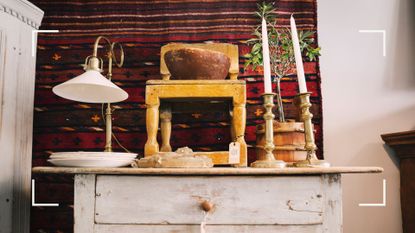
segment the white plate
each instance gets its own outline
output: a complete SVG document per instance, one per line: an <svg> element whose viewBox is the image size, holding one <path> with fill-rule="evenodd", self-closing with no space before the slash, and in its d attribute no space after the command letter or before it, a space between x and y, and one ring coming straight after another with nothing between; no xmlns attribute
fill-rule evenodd
<svg viewBox="0 0 415 233"><path fill-rule="evenodd" d="M134 160L135 159L114 159L104 158L106 159L98 158L91 158L87 159L85 158L81 159L77 159L73 158L75 159L50 159L47 161L53 164L53 165L67 167L121 167L130 165Z"/></svg>
<svg viewBox="0 0 415 233"><path fill-rule="evenodd" d="M51 159L58 158L56 159L65 158L101 158L107 158L124 159L132 159L138 157L135 155L127 156L109 155L105 155L97 156L99 155L94 156L84 155L86 154L78 155L67 155L61 154L63 155L57 155L53 154L48 157Z"/></svg>
<svg viewBox="0 0 415 233"><path fill-rule="evenodd" d="M111 156L102 156L100 157L96 156L92 157L80 156L50 156L49 159L81 159L79 160L86 159L86 160L93 159L110 159L119 160L131 160L136 158L134 157L129 157Z"/></svg>
<svg viewBox="0 0 415 233"><path fill-rule="evenodd" d="M129 158L134 158L138 155L134 153L116 152L89 152L79 151L77 152L60 152L52 153L50 157L51 158L60 158L64 157L77 158L81 158L100 157L110 157Z"/></svg>
<svg viewBox="0 0 415 233"><path fill-rule="evenodd" d="M116 160L131 161L135 159L133 158L116 158L100 157L95 157L91 158L50 158L50 160L97 160L95 161L102 160L108 160L106 161Z"/></svg>

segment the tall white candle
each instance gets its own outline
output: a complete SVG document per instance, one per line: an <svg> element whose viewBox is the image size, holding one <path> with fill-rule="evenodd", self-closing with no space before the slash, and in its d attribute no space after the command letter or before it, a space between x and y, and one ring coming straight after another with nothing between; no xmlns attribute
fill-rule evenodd
<svg viewBox="0 0 415 233"><path fill-rule="evenodd" d="M307 92L306 81L305 77L303 64L301 51L299 41L298 34L294 17L291 15L290 23L291 25L291 29L292 39L294 51L296 66L297 72L297 76L299 87L299 93L303 93Z"/></svg>
<svg viewBox="0 0 415 233"><path fill-rule="evenodd" d="M263 55L264 83L264 87L265 93L272 93L271 78L270 60L268 39L267 28L265 19L263 17L262 22L262 43Z"/></svg>

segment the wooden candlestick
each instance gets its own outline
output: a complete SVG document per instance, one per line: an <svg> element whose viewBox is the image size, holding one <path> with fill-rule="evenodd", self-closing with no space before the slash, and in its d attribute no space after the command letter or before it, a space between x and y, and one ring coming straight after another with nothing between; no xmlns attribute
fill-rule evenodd
<svg viewBox="0 0 415 233"><path fill-rule="evenodd" d="M287 164L281 160L277 160L274 158L273 151L275 147L273 140L273 121L275 116L272 112L273 107L275 106L273 100L276 93L263 93L264 103L263 107L267 110L264 115L265 123L265 137L266 141L264 147L264 149L266 152L265 158L262 160L258 160L252 163L250 167L263 168L284 168Z"/></svg>

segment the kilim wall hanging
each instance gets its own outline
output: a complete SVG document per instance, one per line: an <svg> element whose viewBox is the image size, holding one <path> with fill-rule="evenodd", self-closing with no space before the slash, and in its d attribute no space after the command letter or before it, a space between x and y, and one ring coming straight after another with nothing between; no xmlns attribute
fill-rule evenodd
<svg viewBox="0 0 415 233"><path fill-rule="evenodd" d="M96 0L92 1L78 0L32 0L32 2L46 12L40 30L59 30L59 33L39 33L38 38L34 128L33 166L49 166L47 159L51 152L85 150L98 151L103 149L105 140L104 125L101 115L101 104L86 104L63 99L53 94L52 87L78 75L83 72L81 65L92 50L91 46L98 35L106 35L114 40L122 43L127 58L123 68L114 70L113 81L129 93L129 99L114 105L114 132L123 145L130 150L142 155L146 139L145 118L145 81L151 79L160 79L159 68L160 47L170 42L200 43L207 42L224 42L239 45L240 63L239 79L247 81L247 118L246 139L249 146L249 162L255 161L255 126L263 122L262 115L264 111L262 107L263 79L262 72L244 71L244 55L251 50L244 42L250 38L253 27L259 23L259 19L254 15L259 1L253 0L206 0L202 1L190 0L157 0L153 1L137 0ZM73 232L73 177L54 175L36 175L36 202L45 202L60 203L59 207L33 207L31 215L31 232L44 233ZM230 141L229 124L229 116L223 113L214 113L208 114L195 112L173 116L172 148L188 146L195 150L227 150ZM278 12L278 24L282 27L289 27L289 17L294 12L299 30L317 30L316 0L284 0L275 2ZM318 62L305 62L308 90L313 92L311 100L313 105L311 110L314 115L313 121L316 131L316 143L319 149L318 156L322 159L322 115L319 66ZM283 79L281 85L286 118L294 118L297 113L291 101L299 88L294 74ZM114 143L115 150L123 151Z"/></svg>

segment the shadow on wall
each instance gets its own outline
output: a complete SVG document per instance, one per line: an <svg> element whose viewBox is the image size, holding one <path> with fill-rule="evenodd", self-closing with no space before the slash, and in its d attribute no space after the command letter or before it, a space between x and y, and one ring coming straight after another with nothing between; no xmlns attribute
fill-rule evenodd
<svg viewBox="0 0 415 233"><path fill-rule="evenodd" d="M398 169L399 167L399 159L396 155L394 151L393 151L391 147L385 144L384 143L383 147L386 152L391 160Z"/></svg>
<svg viewBox="0 0 415 233"><path fill-rule="evenodd" d="M368 143L362 145L355 155L352 159L354 163L361 165L368 165L383 166L390 161L391 161L398 170L399 168L399 158L395 154L395 153L389 146L385 145L381 138L381 134L390 133L395 132L394 122L398 122L401 116L408 116L412 115L415 116L415 106L410 107L397 112L360 124L356 125L357 126L349 131L346 135L353 135L353 131L355 140L356 132L360 132L360 137L362 137L362 141L366 140ZM413 127L406 129L401 130L404 131L415 129L415 125L411 126ZM374 161L378 162L380 164L373 164ZM370 135L366 134L370 132ZM365 164L369 162L371 164Z"/></svg>
<svg viewBox="0 0 415 233"><path fill-rule="evenodd" d="M347 165L357 165L383 166L391 160L396 167L399 168L399 162L394 154L389 148L385 148L382 140L380 136L381 134L390 133L401 130L403 131L415 129L415 124L409 128L401 129L396 129L396 122L400 121L408 116L415 116L415 105L390 113L381 116L377 118L372 118L359 122L355 122L350 125L345 125L345 127L332 129L336 131L329 135L335 136L342 142L339 147L342 143L346 152L352 143L356 153L352 153L348 156L353 156L352 158L348 158L349 164ZM388 157L383 156L385 149ZM360 142L360 144L356 146L356 142Z"/></svg>
<svg viewBox="0 0 415 233"><path fill-rule="evenodd" d="M396 31L386 32L386 39L387 53L386 55L391 63L390 66L387 66L385 72L388 76L384 84L385 88L400 90L415 90L415 64L413 63L415 60L415 48L413 44L415 40L415 1L411 0L400 0L402 1L397 1L396 10L397 11L395 15L397 24L392 27ZM394 39L388 38L388 35L396 35ZM393 45L391 41L396 41Z"/></svg>

